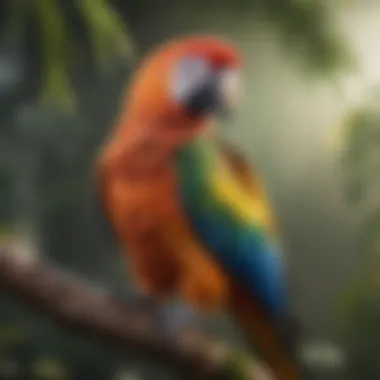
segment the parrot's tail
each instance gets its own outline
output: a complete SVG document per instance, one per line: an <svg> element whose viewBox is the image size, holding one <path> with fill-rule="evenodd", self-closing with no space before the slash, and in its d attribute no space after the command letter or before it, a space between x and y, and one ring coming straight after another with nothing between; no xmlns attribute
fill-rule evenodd
<svg viewBox="0 0 380 380"><path fill-rule="evenodd" d="M291 322L286 326L277 326L270 321L259 304L247 293L242 289L236 285L233 290L231 299L230 310L233 316L247 338L250 345L255 349L270 368L274 374L277 380L310 380L309 376L304 366L299 363L297 352L297 343L299 335L295 329L296 325Z"/></svg>

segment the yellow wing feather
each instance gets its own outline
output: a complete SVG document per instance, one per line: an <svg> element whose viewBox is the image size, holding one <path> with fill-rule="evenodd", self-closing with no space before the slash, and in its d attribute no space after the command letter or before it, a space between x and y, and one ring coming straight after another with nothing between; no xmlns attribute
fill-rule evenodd
<svg viewBox="0 0 380 380"><path fill-rule="evenodd" d="M221 141L220 145L221 159L217 170L214 171L211 180L216 194L244 220L248 220L261 225L275 232L277 229L272 210L264 187L256 171L254 171L252 165L229 144Z"/></svg>

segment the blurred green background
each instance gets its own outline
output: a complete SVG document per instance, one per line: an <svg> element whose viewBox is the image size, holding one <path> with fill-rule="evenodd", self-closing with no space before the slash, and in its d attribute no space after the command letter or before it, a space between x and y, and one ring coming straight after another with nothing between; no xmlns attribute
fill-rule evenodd
<svg viewBox="0 0 380 380"><path fill-rule="evenodd" d="M316 379L380 379L380 323L380 199L378 195L380 182L380 55L380 4L351 0L202 0L7 0L0 3L0 242L18 241L40 255L99 282L122 295L129 287L118 250L98 208L93 173L94 156L113 120L122 90L135 66L146 51L169 37L190 33L212 33L230 37L245 55L245 97L234 122L221 127L222 134L233 141L259 166L265 177L281 224L297 311L310 339L305 349L305 359L313 366ZM42 317L31 313L9 297L0 295L0 380L39 379L43 380L176 379L176 375L156 365L120 355L58 328ZM205 322L205 327L234 344L242 343L227 318L221 316Z"/></svg>

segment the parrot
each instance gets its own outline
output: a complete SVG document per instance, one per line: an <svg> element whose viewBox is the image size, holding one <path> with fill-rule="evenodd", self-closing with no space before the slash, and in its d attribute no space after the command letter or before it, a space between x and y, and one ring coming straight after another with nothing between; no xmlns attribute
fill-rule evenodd
<svg viewBox="0 0 380 380"><path fill-rule="evenodd" d="M122 100L112 128L100 150L96 160L96 172L100 197L106 213L126 258L132 275L142 292L158 300L166 301L178 296L200 313L227 312L241 329L247 340L269 366L279 380L302 380L304 376L297 354L298 335L292 316L278 227L264 182L257 169L228 141L220 137L217 127L218 116L230 119L241 98L244 60L242 54L232 41L211 35L194 35L170 40L149 52L132 76Z"/></svg>

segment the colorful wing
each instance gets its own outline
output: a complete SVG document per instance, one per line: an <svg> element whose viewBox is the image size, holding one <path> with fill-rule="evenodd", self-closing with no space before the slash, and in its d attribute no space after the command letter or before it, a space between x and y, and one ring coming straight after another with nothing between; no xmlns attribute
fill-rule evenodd
<svg viewBox="0 0 380 380"><path fill-rule="evenodd" d="M248 166L230 148L229 153L207 143L199 143L181 153L178 161L181 187L181 194L185 212L193 228L208 250L232 277L246 288L253 297L257 298L267 311L276 319L287 313L287 299L283 272L283 268L276 236L272 227L273 223L267 200L261 187L253 175L248 176Z"/></svg>
<svg viewBox="0 0 380 380"><path fill-rule="evenodd" d="M241 185L251 194L252 199L256 201L256 204L260 205L261 209L259 213L262 217L262 223L265 227L278 235L278 227L265 189L260 179L260 176L255 169L252 164L248 162L244 156L240 153L228 142L221 140L219 143L220 151L226 161L227 165L229 165L235 176L236 181L239 181Z"/></svg>

